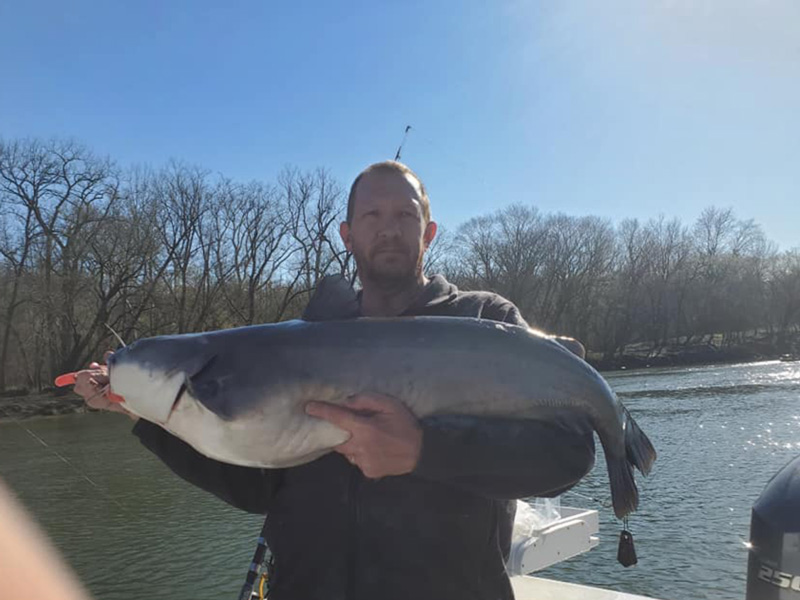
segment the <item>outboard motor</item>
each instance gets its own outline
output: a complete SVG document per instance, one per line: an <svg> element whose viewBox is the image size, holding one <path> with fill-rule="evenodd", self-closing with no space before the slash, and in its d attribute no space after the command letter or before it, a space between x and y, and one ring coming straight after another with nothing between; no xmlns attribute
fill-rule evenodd
<svg viewBox="0 0 800 600"><path fill-rule="evenodd" d="M800 455L781 469L767 484L752 510L746 600L800 600Z"/></svg>

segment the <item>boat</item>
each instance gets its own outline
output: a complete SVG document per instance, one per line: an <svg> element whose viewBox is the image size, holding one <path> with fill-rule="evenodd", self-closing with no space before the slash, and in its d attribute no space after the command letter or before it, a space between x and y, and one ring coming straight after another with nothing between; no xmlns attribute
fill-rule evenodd
<svg viewBox="0 0 800 600"><path fill-rule="evenodd" d="M779 361L786 362L791 362L800 361L800 354L784 354L779 357Z"/></svg>
<svg viewBox="0 0 800 600"><path fill-rule="evenodd" d="M561 508L559 500L537 499L533 505L521 501L517 501L517 514L509 557L506 565L516 600L660 600L655 598L626 593L614 590L539 577L534 574L553 565L590 551L599 545L599 515L597 510L565 506Z"/></svg>
<svg viewBox="0 0 800 600"><path fill-rule="evenodd" d="M526 576L524 577L512 577L511 581L516 600L656 600L648 597L595 587L568 583L554 580Z"/></svg>

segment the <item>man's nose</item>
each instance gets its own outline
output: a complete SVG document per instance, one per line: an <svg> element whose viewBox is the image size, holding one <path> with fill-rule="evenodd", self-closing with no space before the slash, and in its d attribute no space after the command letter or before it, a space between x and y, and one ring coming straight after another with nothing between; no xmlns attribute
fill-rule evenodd
<svg viewBox="0 0 800 600"><path fill-rule="evenodd" d="M399 222L395 219L389 219L383 223L379 231L379 236L384 238L399 237L400 235L400 229Z"/></svg>

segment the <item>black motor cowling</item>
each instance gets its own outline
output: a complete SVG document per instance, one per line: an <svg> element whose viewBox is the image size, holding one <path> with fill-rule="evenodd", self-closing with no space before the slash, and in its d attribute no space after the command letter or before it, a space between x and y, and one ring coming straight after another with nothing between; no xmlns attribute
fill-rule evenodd
<svg viewBox="0 0 800 600"><path fill-rule="evenodd" d="M800 455L782 468L767 484L761 495L752 508L750 542L746 600L800 600Z"/></svg>

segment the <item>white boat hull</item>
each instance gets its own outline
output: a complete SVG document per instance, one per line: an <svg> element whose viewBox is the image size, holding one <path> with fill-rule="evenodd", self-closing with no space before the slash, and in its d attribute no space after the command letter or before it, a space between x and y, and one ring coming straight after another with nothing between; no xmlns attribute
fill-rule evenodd
<svg viewBox="0 0 800 600"><path fill-rule="evenodd" d="M511 578L516 600L657 600L653 598L594 587L575 584L535 577L529 576L517 576Z"/></svg>

